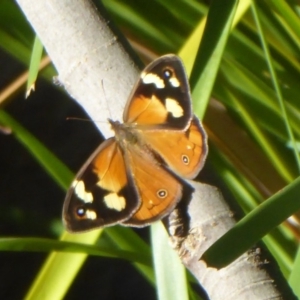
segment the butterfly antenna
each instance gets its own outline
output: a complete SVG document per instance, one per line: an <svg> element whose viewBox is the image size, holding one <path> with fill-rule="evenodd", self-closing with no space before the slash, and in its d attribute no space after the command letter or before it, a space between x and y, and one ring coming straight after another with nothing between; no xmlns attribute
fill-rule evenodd
<svg viewBox="0 0 300 300"><path fill-rule="evenodd" d="M67 117L66 119L67 121L72 120L87 122L98 123L103 123L103 121L97 121L83 118L75 117ZM109 107L106 95L104 87L104 82L102 78L101 80L101 85L103 92L105 100L106 106L107 106L107 110L111 119L112 116L111 111L110 112L110 107ZM106 124L106 121L105 122Z"/></svg>
<svg viewBox="0 0 300 300"><path fill-rule="evenodd" d="M67 121L71 120L75 120L87 122L93 122L94 124L95 121L87 119L76 117L67 117L66 119Z"/></svg>
<svg viewBox="0 0 300 300"><path fill-rule="evenodd" d="M75 117L67 117L66 119L67 121L72 120L85 122L94 123L106 123L106 120L105 122L103 121L97 121L83 118Z"/></svg>
<svg viewBox="0 0 300 300"><path fill-rule="evenodd" d="M101 79L101 84L105 100L105 101L107 108L108 113L110 117L109 119L112 119L112 113L108 104L108 100L106 96L104 85L104 81L105 80Z"/></svg>

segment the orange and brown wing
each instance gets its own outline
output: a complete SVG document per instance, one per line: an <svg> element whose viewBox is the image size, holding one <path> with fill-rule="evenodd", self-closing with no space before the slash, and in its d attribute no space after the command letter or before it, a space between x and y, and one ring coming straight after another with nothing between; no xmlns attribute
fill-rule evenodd
<svg viewBox="0 0 300 300"><path fill-rule="evenodd" d="M144 130L142 135L148 145L163 159L170 169L183 178L192 179L197 175L203 166L208 150L206 134L198 119L194 116L188 128L184 131L164 130Z"/></svg>
<svg viewBox="0 0 300 300"><path fill-rule="evenodd" d="M176 177L172 175L152 157L152 155L147 151L140 152L140 151L136 149L129 152L127 157L127 161L129 164L141 201L141 206L131 218L123 222L124 225L133 226L145 226L152 222L162 218L169 214L175 207L182 197L182 184Z"/></svg>
<svg viewBox="0 0 300 300"><path fill-rule="evenodd" d="M161 57L150 64L145 68L135 86L124 111L123 118L125 123L136 123L140 125L154 125L163 128L167 128L182 129L186 127L192 117L192 112L190 92L188 82L182 62L176 55L167 55Z"/></svg>
<svg viewBox="0 0 300 300"><path fill-rule="evenodd" d="M108 226L128 219L137 210L140 205L140 201L134 184L131 176L128 172L120 149L113 138L105 141L92 155L76 176L67 194L63 210L63 218L67 229L72 232L76 232L85 231L99 227Z"/></svg>

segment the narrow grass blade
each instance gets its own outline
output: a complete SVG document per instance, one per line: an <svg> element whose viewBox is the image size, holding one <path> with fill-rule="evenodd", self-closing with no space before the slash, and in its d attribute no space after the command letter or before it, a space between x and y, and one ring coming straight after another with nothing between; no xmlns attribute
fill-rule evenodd
<svg viewBox="0 0 300 300"><path fill-rule="evenodd" d="M297 179L264 202L241 220L212 246L207 250L203 256L208 265L219 268L226 266L249 249L264 236L294 213L300 209L300 203L299 199L300 189L300 176Z"/></svg>
<svg viewBox="0 0 300 300"><path fill-rule="evenodd" d="M30 94L32 90L33 92L35 88L35 84L38 74L43 51L43 46L38 36L36 36L34 41L33 50L32 50L28 77L26 91L26 99Z"/></svg>
<svg viewBox="0 0 300 300"><path fill-rule="evenodd" d="M203 118L211 93L221 59L230 31L235 13L238 1L234 0L215 0L211 4L206 24L204 33L191 75L190 81L192 90L193 92L194 106L195 111L200 118ZM222 14L219 13L221 8Z"/></svg>
<svg viewBox="0 0 300 300"><path fill-rule="evenodd" d="M151 226L151 237L153 248L153 258L154 262L157 287L158 298L162 300L189 300L188 296L187 283L186 277L185 270L178 256L168 243L168 236L164 227L161 222L157 222Z"/></svg>
<svg viewBox="0 0 300 300"><path fill-rule="evenodd" d="M295 259L293 268L291 274L290 273L289 283L291 286L294 292L298 297L300 300L300 284L299 286L300 278L300 248L299 248Z"/></svg>
<svg viewBox="0 0 300 300"><path fill-rule="evenodd" d="M74 280L86 259L88 255L87 253L70 253L52 252L47 259L29 290L25 298L27 300L36 300L41 299L48 300L57 299L55 300L63 299L70 286ZM98 240L100 232L96 230L78 235L73 235L66 233L62 235L61 240L75 242L91 244L95 243Z"/></svg>

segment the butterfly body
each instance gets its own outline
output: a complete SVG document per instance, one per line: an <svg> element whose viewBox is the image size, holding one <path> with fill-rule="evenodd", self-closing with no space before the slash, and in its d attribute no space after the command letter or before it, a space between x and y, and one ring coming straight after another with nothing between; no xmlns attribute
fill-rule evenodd
<svg viewBox="0 0 300 300"><path fill-rule="evenodd" d="M194 178L203 166L207 151L206 135L198 119L192 114L191 103L188 84L181 61L175 55L166 55L151 63L142 73L125 107L123 118L124 122L109 120L115 136L102 143L91 156L76 176L68 192L64 206L63 217L67 229L73 232L84 231L95 228L120 223L133 226L144 226L163 217L172 211L182 197L184 184L182 178Z"/></svg>
<svg viewBox="0 0 300 300"><path fill-rule="evenodd" d="M139 138L136 132L135 131L135 126L134 124L130 124L122 123L118 121L114 121L110 119L108 120L110 124L112 128L115 133L115 139L122 149L126 148L126 145L132 144L133 145L139 143Z"/></svg>

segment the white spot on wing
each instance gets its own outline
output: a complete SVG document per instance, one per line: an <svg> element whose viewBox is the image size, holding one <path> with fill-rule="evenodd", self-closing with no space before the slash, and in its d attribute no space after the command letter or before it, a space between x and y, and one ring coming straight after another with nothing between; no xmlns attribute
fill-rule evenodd
<svg viewBox="0 0 300 300"><path fill-rule="evenodd" d="M171 113L173 117L178 118L183 116L183 109L175 99L170 98L166 98L166 107L167 111Z"/></svg>
<svg viewBox="0 0 300 300"><path fill-rule="evenodd" d="M171 77L169 80L170 84L174 87L179 87L180 85L180 84L179 80L175 77Z"/></svg>
<svg viewBox="0 0 300 300"><path fill-rule="evenodd" d="M110 193L104 197L104 201L107 207L118 211L122 211L125 208L126 204L125 198L121 196L121 197L119 196L115 193Z"/></svg>
<svg viewBox="0 0 300 300"><path fill-rule="evenodd" d="M93 220L95 220L97 217L97 215L95 211L91 210L86 210L85 214L86 216L86 218Z"/></svg>
<svg viewBox="0 0 300 300"><path fill-rule="evenodd" d="M74 180L71 185L74 189L78 183L78 180Z"/></svg>
<svg viewBox="0 0 300 300"><path fill-rule="evenodd" d="M82 200L86 203L92 203L93 201L93 197L92 193L88 192L86 192L84 183L81 179L80 181L75 180L72 184L72 186L74 189L74 191L78 198Z"/></svg>
<svg viewBox="0 0 300 300"><path fill-rule="evenodd" d="M157 75L152 73L148 73L142 72L141 76L143 83L148 84L153 84L159 89L161 89L165 87L164 81L158 76Z"/></svg>

